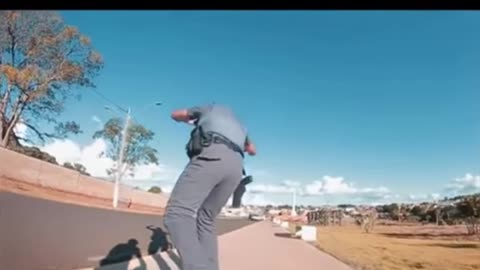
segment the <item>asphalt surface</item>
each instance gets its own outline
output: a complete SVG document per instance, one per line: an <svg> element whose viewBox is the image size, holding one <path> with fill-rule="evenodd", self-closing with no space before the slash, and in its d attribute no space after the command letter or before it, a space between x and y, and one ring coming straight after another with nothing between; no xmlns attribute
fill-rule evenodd
<svg viewBox="0 0 480 270"><path fill-rule="evenodd" d="M135 239L138 243L138 247L143 255L148 255L148 248L157 236L152 237L152 231L146 228L148 225L163 228L162 216L120 212L60 203L52 201L28 197L10 193L0 192L0 269L31 270L76 269L86 267L98 266L101 259L112 253L113 247L128 243L128 239ZM217 224L217 230L219 235L236 230L253 222L246 220L238 220L218 219Z"/></svg>

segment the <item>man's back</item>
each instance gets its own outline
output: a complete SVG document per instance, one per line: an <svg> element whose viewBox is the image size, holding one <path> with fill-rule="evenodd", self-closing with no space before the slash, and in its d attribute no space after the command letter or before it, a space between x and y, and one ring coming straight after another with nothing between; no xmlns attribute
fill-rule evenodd
<svg viewBox="0 0 480 270"><path fill-rule="evenodd" d="M201 107L201 115L199 120L198 125L201 126L204 132L215 132L220 134L227 138L238 146L243 150L247 136L247 131L244 126L236 116L231 109L222 105L214 104Z"/></svg>

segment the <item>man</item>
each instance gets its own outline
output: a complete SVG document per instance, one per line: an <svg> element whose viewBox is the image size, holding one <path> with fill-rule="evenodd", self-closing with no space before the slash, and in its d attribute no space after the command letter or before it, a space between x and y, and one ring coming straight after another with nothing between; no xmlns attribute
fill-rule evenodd
<svg viewBox="0 0 480 270"><path fill-rule="evenodd" d="M215 220L220 211L239 184L242 178L243 158L244 151L251 155L256 155L255 145L248 139L246 130L230 109L221 105L215 104L174 111L171 117L178 122L195 123L201 136L201 140L191 139L193 145L198 145L200 141L202 148L198 151L191 151L191 159L175 184L167 204L164 223L179 254L182 259L182 270L218 270L218 253ZM199 133L192 132L192 136Z"/></svg>

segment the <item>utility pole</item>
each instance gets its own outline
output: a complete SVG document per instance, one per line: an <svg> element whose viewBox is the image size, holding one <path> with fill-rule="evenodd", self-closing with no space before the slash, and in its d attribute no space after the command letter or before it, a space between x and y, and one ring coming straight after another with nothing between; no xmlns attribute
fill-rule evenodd
<svg viewBox="0 0 480 270"><path fill-rule="evenodd" d="M117 169L115 181L114 185L113 200L113 208L117 208L118 204L119 190L119 183L123 174L123 170L125 149L127 142L128 128L130 124L130 117L131 119L130 112L130 108L129 108L126 115L123 132L122 133L122 138L119 152L119 156L117 162Z"/></svg>
<svg viewBox="0 0 480 270"><path fill-rule="evenodd" d="M292 207L291 216L297 216L296 209L296 188L294 188L293 193L293 200Z"/></svg>
<svg viewBox="0 0 480 270"><path fill-rule="evenodd" d="M117 105L117 109L126 114L124 126L121 136L122 136L120 146L116 168L117 170L115 175L113 195L113 199L112 203L114 208L118 208L119 192L119 185L124 172L124 162L128 141L127 142L128 132L128 128L129 128L132 116L131 115L131 110L129 107L127 110L122 108ZM152 106L161 106L163 102L156 102L146 106L141 112L145 112L149 108ZM105 109L111 111L115 111L111 106L105 106Z"/></svg>

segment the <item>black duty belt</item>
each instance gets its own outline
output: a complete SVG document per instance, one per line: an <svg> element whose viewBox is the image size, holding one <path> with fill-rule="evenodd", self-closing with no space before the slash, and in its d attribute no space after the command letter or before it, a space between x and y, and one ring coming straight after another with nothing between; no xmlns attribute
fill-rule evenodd
<svg viewBox="0 0 480 270"><path fill-rule="evenodd" d="M212 140L213 143L218 144L223 144L225 145L232 150L239 153L244 157L244 154L241 148L237 145L221 135L217 134L211 134L213 135Z"/></svg>

